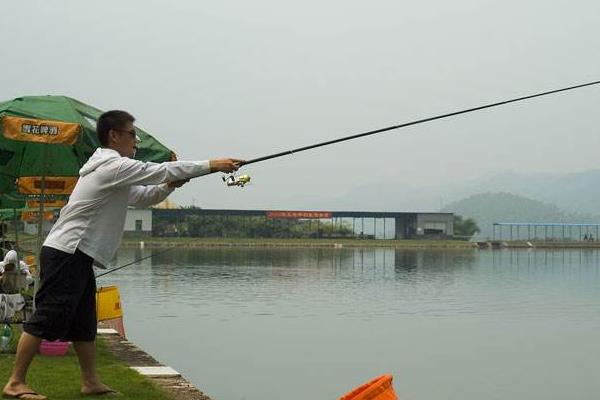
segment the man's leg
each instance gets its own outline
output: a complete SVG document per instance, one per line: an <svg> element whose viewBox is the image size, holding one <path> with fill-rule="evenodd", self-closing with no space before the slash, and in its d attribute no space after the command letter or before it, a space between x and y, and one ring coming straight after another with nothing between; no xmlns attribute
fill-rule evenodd
<svg viewBox="0 0 600 400"><path fill-rule="evenodd" d="M16 356L13 370L8 382L3 389L3 393L9 395L16 395L22 393L33 392L26 384L26 377L28 369L33 359L39 348L42 339L36 336L23 332L18 343Z"/></svg>
<svg viewBox="0 0 600 400"><path fill-rule="evenodd" d="M81 393L86 394L94 394L112 392L113 390L106 385L102 384L96 370L96 345L95 341L82 341L80 342L74 342L74 347L79 360L81 372L82 385L81 388Z"/></svg>

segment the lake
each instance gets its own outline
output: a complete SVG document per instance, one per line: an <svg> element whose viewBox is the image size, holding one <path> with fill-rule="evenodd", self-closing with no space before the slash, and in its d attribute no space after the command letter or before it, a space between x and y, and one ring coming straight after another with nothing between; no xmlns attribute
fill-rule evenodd
<svg viewBox="0 0 600 400"><path fill-rule="evenodd" d="M128 338L164 363L173 367L214 400L256 400L335 399L379 374L392 373L396 392L402 400L561 399L599 399L600 391L600 251L594 250L425 250L222 247L191 249L175 248L98 279L98 285L119 285ZM122 264L164 249L121 249L118 264Z"/></svg>

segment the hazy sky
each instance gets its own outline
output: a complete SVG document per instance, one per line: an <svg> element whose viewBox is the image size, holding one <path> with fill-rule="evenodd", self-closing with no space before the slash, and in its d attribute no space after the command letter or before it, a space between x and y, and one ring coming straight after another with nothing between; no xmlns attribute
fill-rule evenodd
<svg viewBox="0 0 600 400"><path fill-rule="evenodd" d="M291 148L527 94L600 79L600 4L599 0L405 1L300 0L206 1L19 1L2 2L0 101L24 95L64 94L104 109L124 108L136 115L139 125L175 151L181 159L203 159L220 156L235 156L248 159ZM251 175L255 184L244 189L225 188L217 175L196 179L172 196L178 203L214 208L300 208L306 200L333 197L359 185L381 181L434 184L471 178L500 169L531 171L568 172L597 168L600 164L600 85L453 118L256 164L243 171Z"/></svg>

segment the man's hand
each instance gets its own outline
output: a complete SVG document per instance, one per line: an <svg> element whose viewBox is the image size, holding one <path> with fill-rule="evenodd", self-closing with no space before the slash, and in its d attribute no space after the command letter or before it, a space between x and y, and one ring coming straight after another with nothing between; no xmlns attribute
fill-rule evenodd
<svg viewBox="0 0 600 400"><path fill-rule="evenodd" d="M244 160L228 158L221 159L214 159L209 161L210 165L211 172L218 172L231 173L238 170L241 165L244 161Z"/></svg>
<svg viewBox="0 0 600 400"><path fill-rule="evenodd" d="M189 182L190 179L183 179L185 180L172 181L167 183L168 187L171 188L178 188L182 186L186 183Z"/></svg>

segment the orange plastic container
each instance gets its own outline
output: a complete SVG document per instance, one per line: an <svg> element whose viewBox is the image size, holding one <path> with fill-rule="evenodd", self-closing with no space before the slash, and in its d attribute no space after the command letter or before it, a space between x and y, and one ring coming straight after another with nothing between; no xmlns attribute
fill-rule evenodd
<svg viewBox="0 0 600 400"><path fill-rule="evenodd" d="M381 375L371 381L356 388L350 392L339 398L339 400L399 400L393 388L392 383L393 376L389 375Z"/></svg>

